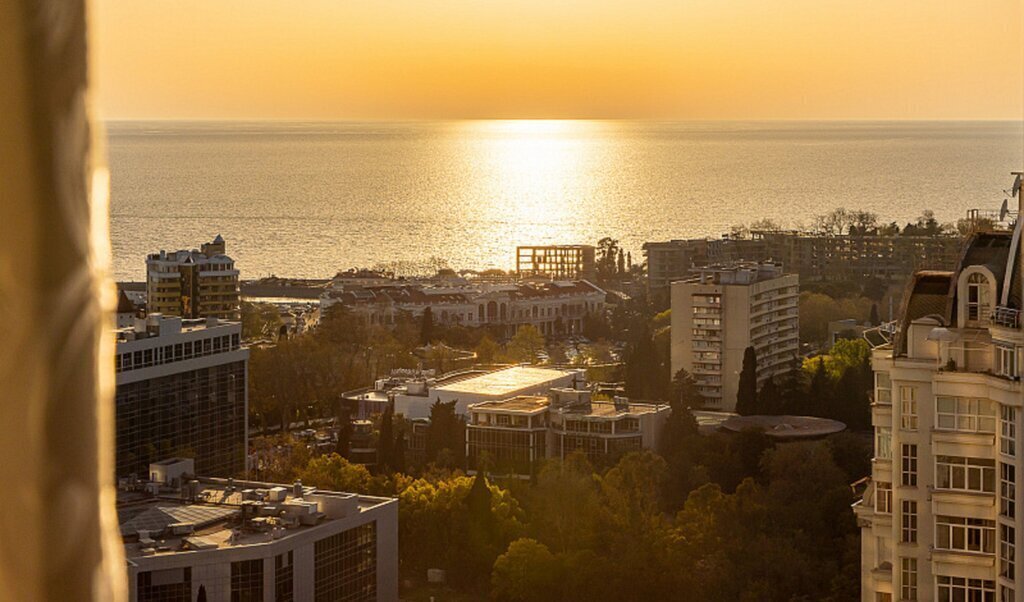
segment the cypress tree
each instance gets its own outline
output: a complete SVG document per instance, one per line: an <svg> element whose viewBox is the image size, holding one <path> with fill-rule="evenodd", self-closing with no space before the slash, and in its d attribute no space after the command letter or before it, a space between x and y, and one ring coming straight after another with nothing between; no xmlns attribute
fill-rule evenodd
<svg viewBox="0 0 1024 602"><path fill-rule="evenodd" d="M384 412L381 417L377 447L377 468L379 472L385 473L393 466L393 450L394 446L393 425L393 409L389 406Z"/></svg>
<svg viewBox="0 0 1024 602"><path fill-rule="evenodd" d="M433 338L434 332L434 323L431 306L425 308L421 318L420 341L421 345L426 345L430 343Z"/></svg>
<svg viewBox="0 0 1024 602"><path fill-rule="evenodd" d="M735 408L736 412L742 415L757 414L757 359L756 352L753 346L748 346L744 352L744 356L737 394L737 399Z"/></svg>

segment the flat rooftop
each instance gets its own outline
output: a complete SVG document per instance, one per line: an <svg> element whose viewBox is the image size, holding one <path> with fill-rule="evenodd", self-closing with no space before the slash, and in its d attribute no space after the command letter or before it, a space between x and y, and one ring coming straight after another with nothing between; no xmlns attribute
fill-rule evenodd
<svg viewBox="0 0 1024 602"><path fill-rule="evenodd" d="M576 371L526 366L512 367L485 373L451 383L438 385L434 390L496 397L507 396L511 397L520 391L534 387L541 387L550 382L575 375Z"/></svg>
<svg viewBox="0 0 1024 602"><path fill-rule="evenodd" d="M564 413L584 418L617 418L625 416L638 416L653 413L660 409L667 411L669 407L667 403L659 406L654 404L633 402L634 403L618 403L598 400L592 401L589 405L583 404L577 406L571 405L564 408Z"/></svg>
<svg viewBox="0 0 1024 602"><path fill-rule="evenodd" d="M229 480L199 478L194 502L182 490L163 486L156 494L143 490L118 492L117 507L118 519L126 556L130 560L136 558L266 543L286 538L296 533L316 528L321 524L390 503L395 503L394 499L320 490L313 487L302 487L303 496L295 496L293 486L260 482L236 481L229 485Z"/></svg>
<svg viewBox="0 0 1024 602"><path fill-rule="evenodd" d="M471 410L485 410L515 412L530 413L541 411L547 408L549 401L547 397L541 396L518 396L504 400L488 401L470 405Z"/></svg>
<svg viewBox="0 0 1024 602"><path fill-rule="evenodd" d="M787 440L822 437L843 431L847 428L844 423L829 419L807 416L777 415L761 415L741 416L737 415L727 419L722 423L721 427L729 431L738 432L749 429L762 430L766 436L777 439Z"/></svg>

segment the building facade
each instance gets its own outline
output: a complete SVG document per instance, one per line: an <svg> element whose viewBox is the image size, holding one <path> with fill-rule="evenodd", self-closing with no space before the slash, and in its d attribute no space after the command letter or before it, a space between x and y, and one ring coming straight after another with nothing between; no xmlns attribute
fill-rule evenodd
<svg viewBox="0 0 1024 602"><path fill-rule="evenodd" d="M1019 230L1015 233L984 233L972 235L955 270L916 273L905 296L900 329L892 343L875 349L871 358L876 381L871 416L876 434L872 473L862 499L853 506L862 530L862 598L865 602L970 600L1009 602L1023 598L1022 570L1015 556L1022 543L1021 520L1016 508L1018 476L1022 470L1020 357L1022 344Z"/></svg>
<svg viewBox="0 0 1024 602"><path fill-rule="evenodd" d="M321 308L326 309L338 304L351 311L369 324L394 325L401 314L419 318L429 306L434 321L441 324L471 327L488 326L500 328L509 337L524 325L532 325L545 335L575 334L582 331L584 318L589 315L601 315L604 310L606 292L587 280L508 284L467 284L443 286L397 281L388 285L365 287L348 286L326 292L321 299Z"/></svg>
<svg viewBox="0 0 1024 602"><path fill-rule="evenodd" d="M285 486L268 483L191 477L191 463L177 459L154 466L149 483L124 485L118 496L118 515L128 566L130 602L309 602L332 601L370 602L398 600L398 500L322 490L297 484Z"/></svg>
<svg viewBox="0 0 1024 602"><path fill-rule="evenodd" d="M556 280L586 280L593 281L596 277L595 247L591 245L552 245L548 246L517 246L517 253L516 273L519 278L540 277Z"/></svg>
<svg viewBox="0 0 1024 602"><path fill-rule="evenodd" d="M626 453L643 449L656 449L671 408L666 404L638 403L619 398L605 401L593 400L591 390L584 388L552 388L546 396L519 396L502 400L481 402L469 406L466 427L466 450L468 466L471 470L486 469L497 474L530 475L539 461L548 458L563 458L577 451L584 453L591 462L598 464L613 462Z"/></svg>
<svg viewBox="0 0 1024 602"><path fill-rule="evenodd" d="M146 263L147 312L191 318L213 317L238 321L240 314L239 270L235 269L234 261L226 255L226 243L219 234L212 242L202 244L200 250L161 251L147 256Z"/></svg>
<svg viewBox="0 0 1024 602"><path fill-rule="evenodd" d="M646 256L649 290L654 293L665 291L673 281L689 278L692 269L717 262L750 261L779 261L787 272L794 273L806 281L878 279L891 284L902 284L918 269L952 269L956 264L964 240L958 236L882 235L824 235L794 231L752 232L749 238L697 239L645 243L643 247Z"/></svg>
<svg viewBox="0 0 1024 602"><path fill-rule="evenodd" d="M702 268L692 273L688 279L673 282L671 289L671 373L685 369L694 377L708 409L731 411L735 407L739 377L746 348L753 346L757 354L757 378L759 387L768 379L785 373L794 368L799 353L799 277L794 274L784 274L778 264L733 263Z"/></svg>
<svg viewBox="0 0 1024 602"><path fill-rule="evenodd" d="M172 455L193 457L199 473L221 477L237 476L245 470L247 439L247 371L249 351L241 345L241 326L237 323L222 323L215 319L191 320L150 314L147 318L138 320L135 327L116 330L116 464L118 477L144 473L149 463Z"/></svg>

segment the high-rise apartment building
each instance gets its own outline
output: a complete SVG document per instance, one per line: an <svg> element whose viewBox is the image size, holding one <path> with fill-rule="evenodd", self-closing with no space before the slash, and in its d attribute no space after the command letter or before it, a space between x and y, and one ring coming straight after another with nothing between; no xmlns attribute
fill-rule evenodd
<svg viewBox="0 0 1024 602"><path fill-rule="evenodd" d="M235 268L234 261L226 254L226 243L219 234L212 242L202 244L199 250L181 250L169 253L165 251L148 255L146 260L147 272L147 309L149 313L158 313L186 318L202 318L211 317L234 320L240 319L240 307L239 271Z"/></svg>
<svg viewBox="0 0 1024 602"><path fill-rule="evenodd" d="M875 349L871 358L876 380L871 418L876 434L871 476L863 498L853 506L862 530L862 601L953 601L1008 602L1022 599L1024 574L1015 556L1022 543L1021 515L1017 510L1017 476L1022 474L1021 401L1022 293L1018 222L1017 233L981 233L971 236L954 271L920 272L913 277L905 297L900 328L892 343Z"/></svg>
<svg viewBox="0 0 1024 602"><path fill-rule="evenodd" d="M247 370L249 351L241 346L241 326L237 323L222 323L215 318L192 320L150 314L147 318L137 320L136 327L116 330L116 467L118 477L144 474L149 463L172 456L192 457L199 474L221 477L237 476L245 470L247 409Z"/></svg>
<svg viewBox="0 0 1024 602"><path fill-rule="evenodd" d="M125 483L118 495L118 516L127 565L130 602L308 602L331 601L370 602L398 600L398 503L396 499L321 490L298 483L289 486L229 479L195 478L192 461L176 458L152 464L147 480Z"/></svg>
<svg viewBox="0 0 1024 602"><path fill-rule="evenodd" d="M673 282L671 288L671 354L672 374L684 368L694 377L709 409L731 410L735 407L739 377L746 348L753 346L757 355L757 380L759 386L768 379L793 369L798 354L799 338L798 304L799 298L799 280L797 274L785 274L777 263L737 263L700 267L687 279Z"/></svg>

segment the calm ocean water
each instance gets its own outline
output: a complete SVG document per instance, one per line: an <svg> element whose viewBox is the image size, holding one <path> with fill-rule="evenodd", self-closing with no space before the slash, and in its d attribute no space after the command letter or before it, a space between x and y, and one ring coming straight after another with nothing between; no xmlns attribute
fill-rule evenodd
<svg viewBox="0 0 1024 602"><path fill-rule="evenodd" d="M768 217L791 227L810 222L813 216L840 206L875 211L887 220L908 221L930 207L942 221L954 221L971 208L997 209L1010 182L1009 172L1022 166L1021 123L834 122L734 123L570 122L326 123L234 123L122 122L108 124L112 195L111 231L117 280L144 278L144 254L161 249L192 248L220 233L246 279L265 275L326 277L343 268L440 257L456 268L513 268L515 244L592 243L604 236L618 237L638 261L643 241L719 235L733 225Z"/></svg>

